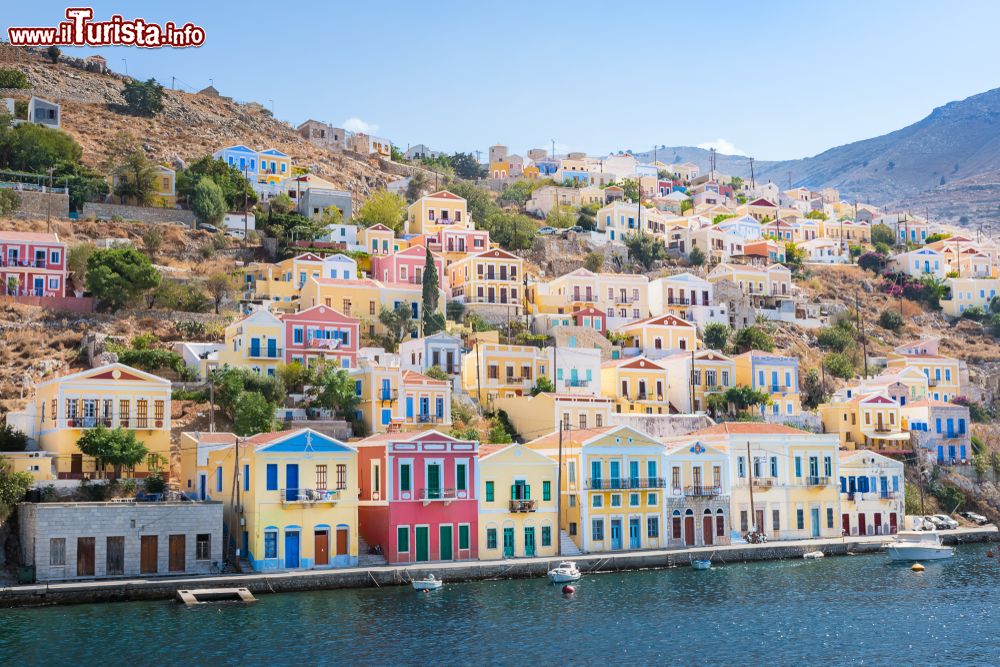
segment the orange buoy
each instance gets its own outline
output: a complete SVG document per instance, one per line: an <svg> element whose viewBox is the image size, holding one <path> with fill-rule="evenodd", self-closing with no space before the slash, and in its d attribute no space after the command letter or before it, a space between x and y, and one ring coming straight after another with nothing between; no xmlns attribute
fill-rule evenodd
<svg viewBox="0 0 1000 667"><path fill-rule="evenodd" d="M918 563L915 563L911 566L911 570L915 572L922 572L926 569L925 568L922 564Z"/></svg>
<svg viewBox="0 0 1000 667"><path fill-rule="evenodd" d="M567 595L571 595L575 593L575 589L572 585L566 584L568 585L563 586L562 591L563 594Z"/></svg>

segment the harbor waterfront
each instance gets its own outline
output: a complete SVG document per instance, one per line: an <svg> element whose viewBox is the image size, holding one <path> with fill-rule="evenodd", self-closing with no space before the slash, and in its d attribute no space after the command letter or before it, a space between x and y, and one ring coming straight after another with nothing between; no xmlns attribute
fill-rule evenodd
<svg viewBox="0 0 1000 667"><path fill-rule="evenodd" d="M951 561L928 563L925 572L913 573L907 565L890 563L884 554L822 559L725 564L704 572L688 568L585 575L570 596L540 578L451 584L434 593L417 593L408 586L269 595L252 604L223 603L190 607L165 601L0 611L0 664L95 664L113 655L119 664L153 663L160 665L306 664L310 663L379 664L606 664L610 658L636 664L901 664L984 664L996 661L993 600L1000 592L1000 564L986 557L989 544L961 545ZM392 641L373 641L381 627L391 632ZM154 636L175 636L174 641L151 641Z"/></svg>
<svg viewBox="0 0 1000 667"><path fill-rule="evenodd" d="M254 574L88 581L13 586L0 589L0 607L18 607L173 599L178 589L245 587L256 595L334 589L400 586L431 573L448 582L544 577L561 560L557 558L525 558L509 560L462 562L442 562L405 565L271 573L266 575ZM802 558L805 553L821 551L828 556L877 553L890 538L883 536L862 537L815 539L759 544L738 544L723 546L592 554L573 557L582 572L590 574L687 566L692 559L707 558L718 564ZM964 528L940 532L945 544L962 544L1000 541L1000 533L994 525L977 528Z"/></svg>

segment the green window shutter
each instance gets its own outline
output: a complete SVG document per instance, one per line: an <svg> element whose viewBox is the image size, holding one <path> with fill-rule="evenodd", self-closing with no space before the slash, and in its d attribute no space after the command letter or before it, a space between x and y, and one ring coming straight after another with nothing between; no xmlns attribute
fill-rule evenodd
<svg viewBox="0 0 1000 667"><path fill-rule="evenodd" d="M516 485L511 485L511 490L510 497L512 500L517 498Z"/></svg>
<svg viewBox="0 0 1000 667"><path fill-rule="evenodd" d="M551 481L543 481L543 501L551 501Z"/></svg>
<svg viewBox="0 0 1000 667"><path fill-rule="evenodd" d="M494 502L494 481L486 481L485 492L486 496L485 498L486 502Z"/></svg>
<svg viewBox="0 0 1000 667"><path fill-rule="evenodd" d="M543 526L541 530L541 538L543 547L547 547L551 546L551 528L547 526Z"/></svg>
<svg viewBox="0 0 1000 667"><path fill-rule="evenodd" d="M466 464L458 464L456 470L456 474L457 478L456 482L456 488L461 491L466 490Z"/></svg>
<svg viewBox="0 0 1000 667"><path fill-rule="evenodd" d="M408 527L398 527L397 532L397 551L401 553L407 553L409 550L409 531Z"/></svg>
<svg viewBox="0 0 1000 667"><path fill-rule="evenodd" d="M403 491L410 491L410 464L405 464L400 466L400 489Z"/></svg>
<svg viewBox="0 0 1000 667"><path fill-rule="evenodd" d="M495 528L488 528L487 531L487 549L497 549L497 532Z"/></svg>
<svg viewBox="0 0 1000 667"><path fill-rule="evenodd" d="M468 525L459 525L459 549L469 549L469 530L470 530Z"/></svg>
<svg viewBox="0 0 1000 667"><path fill-rule="evenodd" d="M524 488L525 489L524 494L524 499L527 500L531 498L530 487L530 485L525 485Z"/></svg>

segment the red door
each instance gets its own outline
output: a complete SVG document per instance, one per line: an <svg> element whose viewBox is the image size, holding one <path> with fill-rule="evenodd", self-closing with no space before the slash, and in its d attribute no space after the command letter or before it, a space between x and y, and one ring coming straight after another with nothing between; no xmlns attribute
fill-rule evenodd
<svg viewBox="0 0 1000 667"><path fill-rule="evenodd" d="M684 533L685 545L692 546L696 543L694 537L695 524L693 516L686 516L684 523Z"/></svg>
<svg viewBox="0 0 1000 667"><path fill-rule="evenodd" d="M893 511L890 515L890 531L893 535L897 533L897 514Z"/></svg>
<svg viewBox="0 0 1000 667"><path fill-rule="evenodd" d="M842 527L843 535L850 535L850 515L846 513L842 515Z"/></svg>
<svg viewBox="0 0 1000 667"><path fill-rule="evenodd" d="M325 530L320 530L315 532L314 537L314 553L315 565L320 566L324 566L329 564L329 532Z"/></svg>
<svg viewBox="0 0 1000 667"><path fill-rule="evenodd" d="M881 513L876 513L873 518L874 522L874 530L876 535L881 534Z"/></svg>
<svg viewBox="0 0 1000 667"><path fill-rule="evenodd" d="M858 528L859 532L858 534L862 536L867 535L867 529L865 515L864 513L858 513Z"/></svg>
<svg viewBox="0 0 1000 667"><path fill-rule="evenodd" d="M703 517L703 532L704 544L709 545L713 544L713 523L711 514Z"/></svg>

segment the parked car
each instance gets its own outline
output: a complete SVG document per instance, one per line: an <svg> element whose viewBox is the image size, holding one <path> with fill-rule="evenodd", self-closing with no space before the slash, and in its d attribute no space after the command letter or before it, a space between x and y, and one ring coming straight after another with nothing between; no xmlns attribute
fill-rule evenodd
<svg viewBox="0 0 1000 667"><path fill-rule="evenodd" d="M225 231L225 236L239 239L243 239L245 235L243 229L238 229L230 228Z"/></svg>
<svg viewBox="0 0 1000 667"><path fill-rule="evenodd" d="M930 515L927 515L923 517L925 524L924 530L944 530L946 527L944 522L934 516ZM930 528L926 527L927 526L931 526Z"/></svg>
<svg viewBox="0 0 1000 667"><path fill-rule="evenodd" d="M196 229L204 231L215 234L219 232L219 229L215 226L208 223L197 223Z"/></svg>
<svg viewBox="0 0 1000 667"><path fill-rule="evenodd" d="M960 517L961 516L978 525L984 525L990 521L984 516L974 512L968 511L960 513Z"/></svg>
<svg viewBox="0 0 1000 667"><path fill-rule="evenodd" d="M957 529L959 526L958 522L946 515L940 514L936 515L932 515L934 519L937 519L944 525L945 529Z"/></svg>
<svg viewBox="0 0 1000 667"><path fill-rule="evenodd" d="M550 226L544 226L538 229L538 234L545 235L550 235L556 233L557 231L556 229Z"/></svg>

